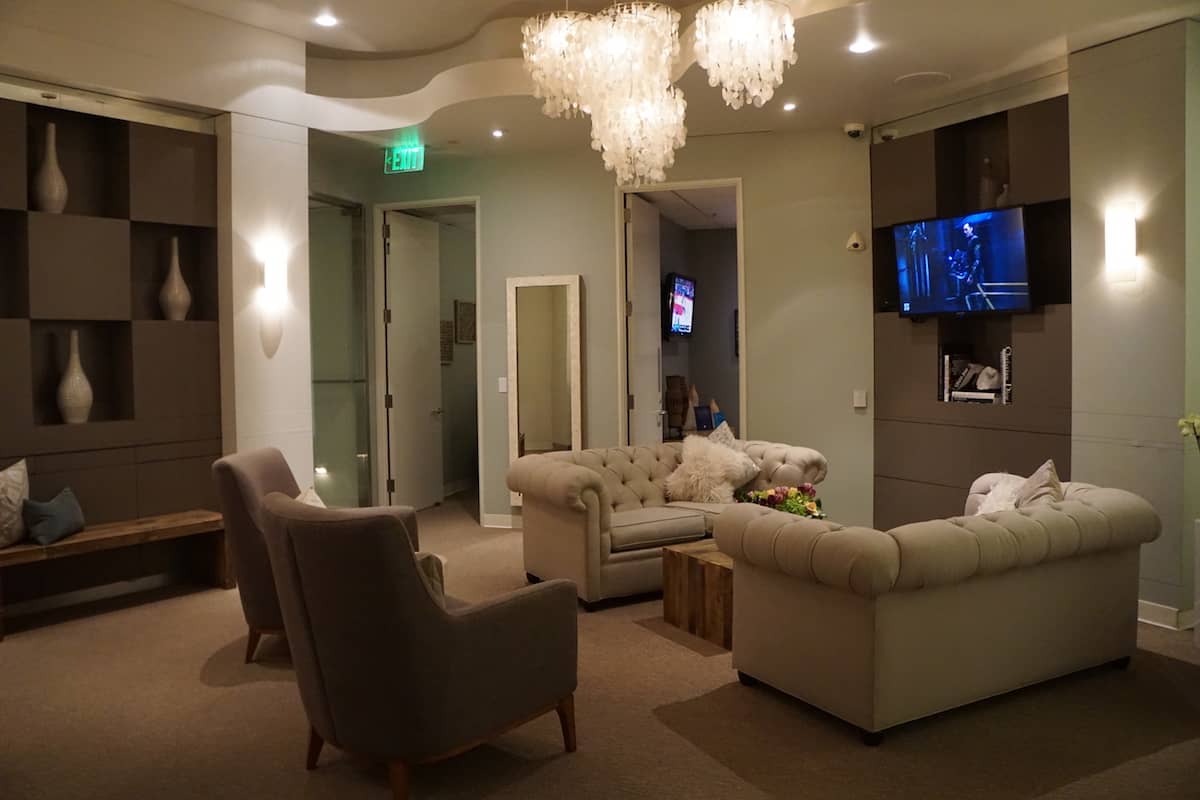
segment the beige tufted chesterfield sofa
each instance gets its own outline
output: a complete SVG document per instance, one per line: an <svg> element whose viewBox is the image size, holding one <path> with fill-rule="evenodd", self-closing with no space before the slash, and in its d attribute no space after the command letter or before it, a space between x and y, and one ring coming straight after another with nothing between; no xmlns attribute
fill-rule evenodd
<svg viewBox="0 0 1200 800"><path fill-rule="evenodd" d="M630 596L662 589L661 547L709 537L716 518L728 506L667 501L663 483L680 462L682 444L668 442L655 447L625 447L522 456L510 466L507 482L510 490L521 493L525 568L531 580L561 578L572 579L586 608L604 599ZM756 441L737 443L760 467L760 472L745 488L757 489L822 482L828 469L825 457L813 449Z"/></svg>
<svg viewBox="0 0 1200 800"><path fill-rule="evenodd" d="M715 534L719 548L734 559L733 664L744 684L763 682L858 726L868 744L876 744L886 728L1086 668L1112 662L1124 666L1135 649L1140 545L1157 539L1161 525L1156 512L1145 500L1129 492L1066 482L1064 501L991 514L915 523L884 532L803 519L761 507L744 505L721 516ZM970 514L1001 476L989 473L975 482L966 505Z"/></svg>

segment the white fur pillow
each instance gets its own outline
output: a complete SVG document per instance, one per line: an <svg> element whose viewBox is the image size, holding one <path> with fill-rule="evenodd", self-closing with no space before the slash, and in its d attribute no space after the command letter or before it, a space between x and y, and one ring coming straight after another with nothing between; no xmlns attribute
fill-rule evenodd
<svg viewBox="0 0 1200 800"><path fill-rule="evenodd" d="M975 515L979 515L1016 509L1017 504L1017 492L1027 480L1021 476L1009 475L1003 475L982 500Z"/></svg>
<svg viewBox="0 0 1200 800"><path fill-rule="evenodd" d="M746 454L698 436L690 436L684 440L681 463L665 482L665 486L669 500L711 503L732 503L734 487L744 485L758 473L758 465Z"/></svg>

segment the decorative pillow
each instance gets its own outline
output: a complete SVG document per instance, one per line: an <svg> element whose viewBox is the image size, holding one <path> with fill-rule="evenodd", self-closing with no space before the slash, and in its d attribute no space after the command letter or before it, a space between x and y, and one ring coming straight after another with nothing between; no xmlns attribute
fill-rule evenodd
<svg viewBox="0 0 1200 800"><path fill-rule="evenodd" d="M1023 482L1016 492L1016 507L1021 508L1029 505L1062 501L1065 495L1053 461L1051 458L1043 464L1027 479Z"/></svg>
<svg viewBox="0 0 1200 800"><path fill-rule="evenodd" d="M26 531L22 516L23 504L29 496L29 485L26 463L24 458L0 472L0 548L15 544L25 537Z"/></svg>
<svg viewBox="0 0 1200 800"><path fill-rule="evenodd" d="M25 500L23 506L24 522L31 538L39 544L44 546L52 544L82 530L85 526L85 519L81 508L71 488L64 488L55 498L47 502Z"/></svg>
<svg viewBox="0 0 1200 800"><path fill-rule="evenodd" d="M708 437L709 441L737 450L736 439L731 428L727 422L722 422Z"/></svg>
<svg viewBox="0 0 1200 800"><path fill-rule="evenodd" d="M711 503L732 503L734 486L741 486L753 478L758 472L758 467L750 457L744 453L698 436L689 436L684 441L681 463L666 480L665 485L670 500Z"/></svg>
<svg viewBox="0 0 1200 800"><path fill-rule="evenodd" d="M327 507L315 489L315 486L311 486L305 490L296 498L298 502L314 507L323 508Z"/></svg>
<svg viewBox="0 0 1200 800"><path fill-rule="evenodd" d="M1017 491L1024 483L1025 479L1020 476L1010 475L1005 475L995 484L987 495L983 498L977 511L976 515L1012 510L1017 507L1016 495Z"/></svg>

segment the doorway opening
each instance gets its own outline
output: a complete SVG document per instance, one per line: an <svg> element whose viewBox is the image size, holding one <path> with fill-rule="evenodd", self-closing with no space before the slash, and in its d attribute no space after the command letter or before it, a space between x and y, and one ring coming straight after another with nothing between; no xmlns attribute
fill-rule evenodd
<svg viewBox="0 0 1200 800"><path fill-rule="evenodd" d="M373 487L368 382L368 281L365 256L363 207L359 204L324 195L312 195L309 201L309 262L314 440L314 489L328 506L359 507L371 505Z"/></svg>
<svg viewBox="0 0 1200 800"><path fill-rule="evenodd" d="M651 445L667 441L680 441L689 433L705 434L726 420L738 437L745 438L745 371L742 357L744 288L739 182L734 180L658 187L648 191L622 192L624 232L620 266L624 296L623 394L628 414L623 415L624 439L629 445Z"/></svg>
<svg viewBox="0 0 1200 800"><path fill-rule="evenodd" d="M382 351L384 441L379 451L387 453L387 475L384 488L389 502L422 509L437 505L450 498L478 520L480 511L479 347L477 342L478 256L478 204L473 200L381 207L382 255Z"/></svg>

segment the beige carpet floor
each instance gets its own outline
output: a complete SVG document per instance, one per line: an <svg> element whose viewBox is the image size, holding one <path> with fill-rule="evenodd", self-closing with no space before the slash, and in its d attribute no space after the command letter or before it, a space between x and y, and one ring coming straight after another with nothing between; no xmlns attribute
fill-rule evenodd
<svg viewBox="0 0 1200 800"><path fill-rule="evenodd" d="M415 770L415 798L897 798L1200 799L1200 654L1187 635L1143 627L1140 649L1129 671L1093 670L896 729L877 750L864 748L850 727L772 690L739 686L728 654L662 624L659 600L617 607L579 617L578 753L564 755L553 714L449 762ZM18 621L0 648L0 799L57 798L379 798L389 797L384 769L327 750L314 773L303 770L307 727L282 641L267 641L263 664L243 665L244 629L236 592L176 590L47 618ZM422 544L447 556L448 590L463 599L478 600L523 585L519 533L482 530L454 503L422 514Z"/></svg>

